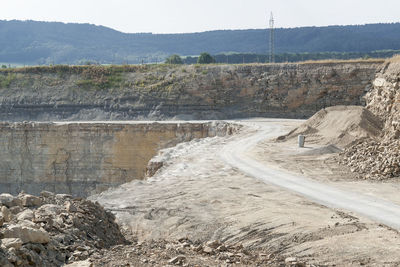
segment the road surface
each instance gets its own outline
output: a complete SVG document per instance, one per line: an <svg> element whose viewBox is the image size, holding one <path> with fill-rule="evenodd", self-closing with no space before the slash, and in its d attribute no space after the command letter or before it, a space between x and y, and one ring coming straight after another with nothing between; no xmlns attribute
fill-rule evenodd
<svg viewBox="0 0 400 267"><path fill-rule="evenodd" d="M259 123L245 122L242 123L256 127L257 131L247 134L247 136L234 142L229 143L224 147L220 153L220 157L227 163L237 168L243 172L267 183L275 185L301 195L315 202L332 208L336 208L351 211L393 228L400 230L400 206L381 199L357 193L336 188L332 186L317 182L302 176L291 174L271 168L264 164L259 162L246 153L260 142L264 140L276 137L282 133L282 126L276 121L272 121L263 125Z"/></svg>

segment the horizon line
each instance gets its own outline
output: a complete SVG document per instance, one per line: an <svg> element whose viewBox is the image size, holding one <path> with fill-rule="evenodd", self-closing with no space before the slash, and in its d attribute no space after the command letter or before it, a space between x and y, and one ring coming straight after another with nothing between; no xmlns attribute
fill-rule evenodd
<svg viewBox="0 0 400 267"><path fill-rule="evenodd" d="M116 31L125 34L152 34L156 35L189 34L194 34L210 32L221 31L236 31L257 30L268 30L268 27L264 28L248 28L226 29L216 29L199 31L187 32L167 32L169 33L163 32L125 32L108 26L86 22L74 22L52 21L45 21L28 19L24 20L16 19L0 19L0 21L11 22L15 21L20 22L27 22L50 23L74 24L83 25L90 25L98 27L102 27ZM400 20L396 22L379 22L360 24L343 24L321 25L300 26L292 27L276 27L275 30L284 29L312 28L314 27L317 28L338 27L355 26L362 26L382 24L400 24Z"/></svg>

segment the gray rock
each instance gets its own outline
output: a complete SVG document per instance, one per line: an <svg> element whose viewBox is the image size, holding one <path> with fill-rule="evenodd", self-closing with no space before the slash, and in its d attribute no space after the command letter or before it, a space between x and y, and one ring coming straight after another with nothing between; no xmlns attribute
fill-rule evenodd
<svg viewBox="0 0 400 267"><path fill-rule="evenodd" d="M20 238L23 243L48 243L50 240L49 234L44 230L42 229L37 229L18 224L16 225L10 225L0 231L4 238Z"/></svg>
<svg viewBox="0 0 400 267"><path fill-rule="evenodd" d="M64 204L65 207L68 212L76 212L77 210L73 203L69 201L66 201Z"/></svg>
<svg viewBox="0 0 400 267"><path fill-rule="evenodd" d="M22 240L19 238L4 238L2 239L1 240L1 246L6 249L12 248L19 249L23 244Z"/></svg>
<svg viewBox="0 0 400 267"><path fill-rule="evenodd" d="M13 216L9 209L5 206L2 206L1 208L1 212L4 219L4 222L8 222L12 220Z"/></svg>
<svg viewBox="0 0 400 267"><path fill-rule="evenodd" d="M89 261L90 260L87 260L83 261L77 261L73 263L65 265L63 266L66 267L92 267L93 265L94 264Z"/></svg>
<svg viewBox="0 0 400 267"><path fill-rule="evenodd" d="M31 207L40 206L42 202L40 198L32 195L26 194L24 194L19 197L21 199L23 207Z"/></svg>
<svg viewBox="0 0 400 267"><path fill-rule="evenodd" d="M169 264L181 264L185 259L186 261L186 257L182 255L179 255L173 258L168 261Z"/></svg>
<svg viewBox="0 0 400 267"><path fill-rule="evenodd" d="M210 247L206 246L203 248L203 252L209 254L213 254L214 253L214 249Z"/></svg>
<svg viewBox="0 0 400 267"><path fill-rule="evenodd" d="M218 240L213 240L215 241L209 241L206 243L206 247L207 246L214 249L218 248L221 244Z"/></svg>
<svg viewBox="0 0 400 267"><path fill-rule="evenodd" d="M28 209L25 210L17 214L17 216L16 216L18 221L27 220L31 220L29 221L33 220L34 216L34 214L32 210Z"/></svg>
<svg viewBox="0 0 400 267"><path fill-rule="evenodd" d="M15 206L21 206L21 200L16 197L12 196L13 195L6 193L2 193L4 194L0 194L0 204L8 207L9 208Z"/></svg>
<svg viewBox="0 0 400 267"><path fill-rule="evenodd" d="M287 264L291 264L297 261L298 260L294 257L288 257L285 259L285 263Z"/></svg>
<svg viewBox="0 0 400 267"><path fill-rule="evenodd" d="M20 206L12 206L14 207L10 207L9 210L11 213L12 214L16 215L17 214L21 212L22 210Z"/></svg>
<svg viewBox="0 0 400 267"><path fill-rule="evenodd" d="M54 197L55 195L55 194L51 192L47 191L43 191L39 194L43 197L47 197L45 198Z"/></svg>

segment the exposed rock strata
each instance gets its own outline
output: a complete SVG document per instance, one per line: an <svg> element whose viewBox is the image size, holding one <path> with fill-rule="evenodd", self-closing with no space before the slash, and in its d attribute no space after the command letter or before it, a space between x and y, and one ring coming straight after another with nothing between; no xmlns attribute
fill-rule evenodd
<svg viewBox="0 0 400 267"><path fill-rule="evenodd" d="M259 65L165 66L133 66L113 67L89 66L84 67L70 66L42 67L0 71L0 120L18 121L29 120L93 120L160 119L174 118L193 119L222 119L257 116L306 118L322 108L337 105L359 105L363 103L361 98L368 89L377 69L382 62L378 61L352 62Z"/></svg>
<svg viewBox="0 0 400 267"><path fill-rule="evenodd" d="M373 84L373 90L366 95L367 108L379 117L384 123L384 127L379 138L365 140L346 149L338 159L341 163L349 166L353 172L358 173L360 178L365 179L383 179L400 176L400 92L399 88L400 82L400 57L395 57L385 62L377 74Z"/></svg>
<svg viewBox="0 0 400 267"><path fill-rule="evenodd" d="M142 179L145 174L147 163L160 149L173 146L178 143L200 138L231 134L236 130L237 126L227 123L217 122L180 123L54 123L0 123L0 148L2 152L0 156L0 192L16 194L23 190L28 193L37 194L43 190L59 193L67 193L80 196L86 196L95 192L100 192L110 187L119 185L135 179ZM0 198L0 203L7 205L9 200ZM23 199L24 203L31 203L30 199Z"/></svg>

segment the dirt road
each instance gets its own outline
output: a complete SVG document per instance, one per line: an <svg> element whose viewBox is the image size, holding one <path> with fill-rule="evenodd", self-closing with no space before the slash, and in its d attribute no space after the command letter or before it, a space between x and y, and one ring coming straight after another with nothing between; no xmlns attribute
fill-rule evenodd
<svg viewBox="0 0 400 267"><path fill-rule="evenodd" d="M261 124L250 123L259 130L254 133L250 134L246 137L225 146L220 154L223 160L233 166L239 169L245 173L263 181L289 190L302 195L314 202L328 207L341 209L354 212L360 215L365 216L391 227L400 230L400 206L388 201L358 193L335 188L334 186L320 183L299 175L293 175L286 172L273 169L269 166L261 163L246 153L248 151L262 141L266 139L276 138L282 131L282 126L278 123L269 122L271 123Z"/></svg>

